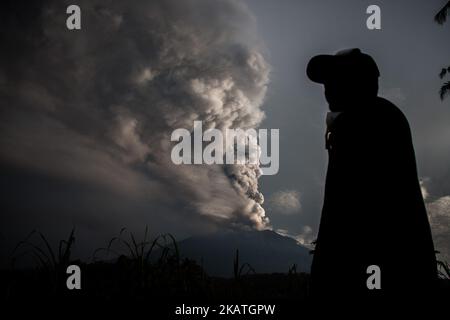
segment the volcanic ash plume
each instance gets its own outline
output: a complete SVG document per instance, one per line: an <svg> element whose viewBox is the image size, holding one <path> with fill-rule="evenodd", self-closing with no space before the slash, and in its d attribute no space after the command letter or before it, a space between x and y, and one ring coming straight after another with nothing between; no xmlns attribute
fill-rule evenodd
<svg viewBox="0 0 450 320"><path fill-rule="evenodd" d="M45 5L39 20L38 41L21 40L29 54L10 69L17 73L10 88L19 88L8 93L10 97L19 97L10 105L11 113L21 112L52 123L17 135L11 134L11 141L2 141L2 146L8 143L10 155L31 166L38 164L47 171L55 170L54 162L47 160L62 157L61 153L50 154L35 161L28 159L45 142L17 143L33 133L41 131L47 136L69 136L63 141L65 153L62 163L78 158L80 164L65 165L65 169L57 171L58 175L76 175L81 180L87 163L97 160L100 153L125 172L122 181L129 181L127 174L137 181L144 180L158 186L159 201L178 205L177 210L198 217L207 218L220 224L243 225L263 229L269 224L262 207L263 197L258 190L259 166L250 164L230 165L174 165L170 158L172 144L170 137L173 130L181 127L192 131L194 121L202 121L204 129L257 128L265 115L260 108L264 98L270 69L262 55L255 32L254 19L245 6L233 0L162 0L123 2L121 1L78 1L82 14L82 30L69 32L65 27L66 14L60 2ZM146 183L137 182L136 192L145 193ZM13 131L2 119L2 129Z"/></svg>

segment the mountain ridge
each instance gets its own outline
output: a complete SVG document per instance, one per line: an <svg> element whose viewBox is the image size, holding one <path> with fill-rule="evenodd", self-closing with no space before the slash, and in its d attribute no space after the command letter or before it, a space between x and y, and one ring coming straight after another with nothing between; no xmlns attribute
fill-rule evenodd
<svg viewBox="0 0 450 320"><path fill-rule="evenodd" d="M233 230L231 231L223 231L204 235L194 236L178 242L178 247L182 258L187 258L195 260L198 264L202 265L206 273L212 276L227 277L233 277L233 264L236 254L236 250L239 250L239 265L247 263L254 269L256 273L287 273L290 267L296 264L298 272L309 272L311 262L312 258L309 253L309 249L301 245L293 238L279 234L271 230L264 230L260 231L254 230Z"/></svg>

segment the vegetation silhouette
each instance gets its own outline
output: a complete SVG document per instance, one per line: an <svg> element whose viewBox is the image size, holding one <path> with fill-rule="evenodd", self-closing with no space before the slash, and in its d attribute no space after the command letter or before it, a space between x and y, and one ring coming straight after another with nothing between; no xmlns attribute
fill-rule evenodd
<svg viewBox="0 0 450 320"><path fill-rule="evenodd" d="M434 18L435 22L439 24L439 25L443 25L446 21L447 19L448 13L450 10L450 1L448 1L436 14ZM450 94L450 81L446 81L448 82L443 83L439 91L439 93L441 100L444 100L447 95ZM449 66L442 68L439 76L442 80L447 74L450 74L450 64Z"/></svg>
<svg viewBox="0 0 450 320"><path fill-rule="evenodd" d="M49 241L42 233L34 231L16 246L11 257L11 268L0 271L1 298L7 301L57 299L70 302L74 298L84 301L95 299L102 301L151 299L154 303L161 302L163 307L169 303L194 301L243 301L247 299L276 299L302 301L306 300L309 283L309 275L305 273L298 273L295 266L286 266L286 273L260 274L248 263L242 263L238 248L229 266L235 276L228 278L209 276L197 262L188 258L182 258L175 237L170 234L162 234L150 239L147 226L141 239L125 227L103 247L95 249L88 262L71 258L75 242L75 229L71 230L67 240L59 241L58 250L53 249ZM81 267L81 290L68 290L66 286L66 269L71 263ZM34 266L18 267L18 261L28 256L34 260Z"/></svg>
<svg viewBox="0 0 450 320"><path fill-rule="evenodd" d="M72 254L75 244L75 230L71 230L67 239L59 241L57 251L42 233L34 231L16 246L12 256L11 268L0 270L0 299L10 306L25 305L71 307L75 305L79 308L89 306L90 310L117 311L119 306L128 310L151 312L152 318L179 319L174 314L175 307L182 305L257 304L275 304L277 309L276 316L280 319L290 319L299 307L306 312L313 310L315 301L311 299L311 279L309 274L297 271L295 263L283 273L260 274L247 263L242 263L238 248L234 259L230 263L230 270L234 269L234 277L226 278L209 276L196 261L181 257L183 252L177 252L176 239L171 235L167 234L149 238L147 226L144 235L141 239L124 227L118 235L109 240L106 247L96 249L90 259L85 262L73 258ZM68 290L65 283L68 276L65 272L67 265L76 264L82 269L81 290ZM448 263L441 262L440 274L441 282L439 294L445 298L450 292L450 272ZM16 266L16 262L27 255L33 258L35 263L32 267L20 268Z"/></svg>

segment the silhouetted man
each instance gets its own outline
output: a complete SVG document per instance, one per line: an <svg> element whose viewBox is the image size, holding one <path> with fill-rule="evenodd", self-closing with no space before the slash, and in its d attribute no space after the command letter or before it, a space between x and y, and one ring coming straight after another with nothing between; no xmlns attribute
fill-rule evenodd
<svg viewBox="0 0 450 320"><path fill-rule="evenodd" d="M431 233L418 179L413 145L408 121L400 110L389 101L377 96L379 71L373 59L356 48L339 52L335 55L320 55L312 58L307 67L307 75L312 81L323 84L330 111L327 116L326 146L329 156L323 208L311 272L313 292L318 295L341 296L384 295L390 293L426 294L436 279L436 263ZM378 266L381 272L380 283L381 289L368 290L367 283L367 268L372 265Z"/></svg>

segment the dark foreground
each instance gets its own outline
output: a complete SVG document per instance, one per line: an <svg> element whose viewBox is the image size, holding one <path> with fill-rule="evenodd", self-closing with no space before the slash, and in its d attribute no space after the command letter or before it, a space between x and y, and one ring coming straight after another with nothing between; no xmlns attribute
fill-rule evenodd
<svg viewBox="0 0 450 320"><path fill-rule="evenodd" d="M37 269L5 270L1 271L1 292L3 301L20 307L32 304L48 307L57 305L74 311L86 306L109 313L124 310L132 311L143 310L148 313L148 319L290 319L301 311L309 314L313 310L320 312L324 311L309 297L310 283L309 274L297 273L293 270L285 274L236 274L234 278L220 278L207 276L195 262L186 260L177 264L161 266L153 269L148 266L136 266L131 258L122 257L113 263L99 262L87 264L79 264L82 271L81 290L68 290L66 286L67 275L63 269ZM449 297L450 280L441 280L440 295L445 302L444 296ZM193 312L201 312L202 308L208 308L208 315ZM440 308L438 303L434 308Z"/></svg>
<svg viewBox="0 0 450 320"><path fill-rule="evenodd" d="M229 262L231 278L221 278L208 275L196 261L182 257L174 237L167 235L151 240L147 239L147 232L142 241L137 241L131 233L129 241L120 236L110 240L108 246L95 251L92 261L88 263L71 258L71 250L75 239L73 230L67 240L62 240L57 249L51 246L45 237L40 233L41 243L27 239L19 244L13 255L10 267L0 271L0 298L5 306L12 307L17 311L32 311L43 310L47 312L61 306L71 312L83 310L85 306L108 313L124 310L128 313L142 311L151 319L292 319L299 315L330 312L330 306L336 301L343 310L352 310L358 303L344 299L345 295L332 297L330 302L311 298L311 283L309 274L297 271L296 265L287 266L286 273L260 274L255 271L252 266L242 260L238 249L233 260ZM450 300L450 272L448 264L441 264L439 285L434 292L424 293L432 300L425 303L423 299L417 304L410 301L403 305L402 310L432 305L433 310L443 308ZM80 272L80 289L68 289L67 282L71 275L66 272L69 265L78 265ZM24 257L34 262L33 267L19 268L16 262ZM402 297L393 297L391 302L395 305L402 303ZM125 253L120 253L114 244L122 244L125 248ZM367 301L371 305L370 310L376 305L380 311L381 305ZM334 269L330 266L331 274Z"/></svg>

